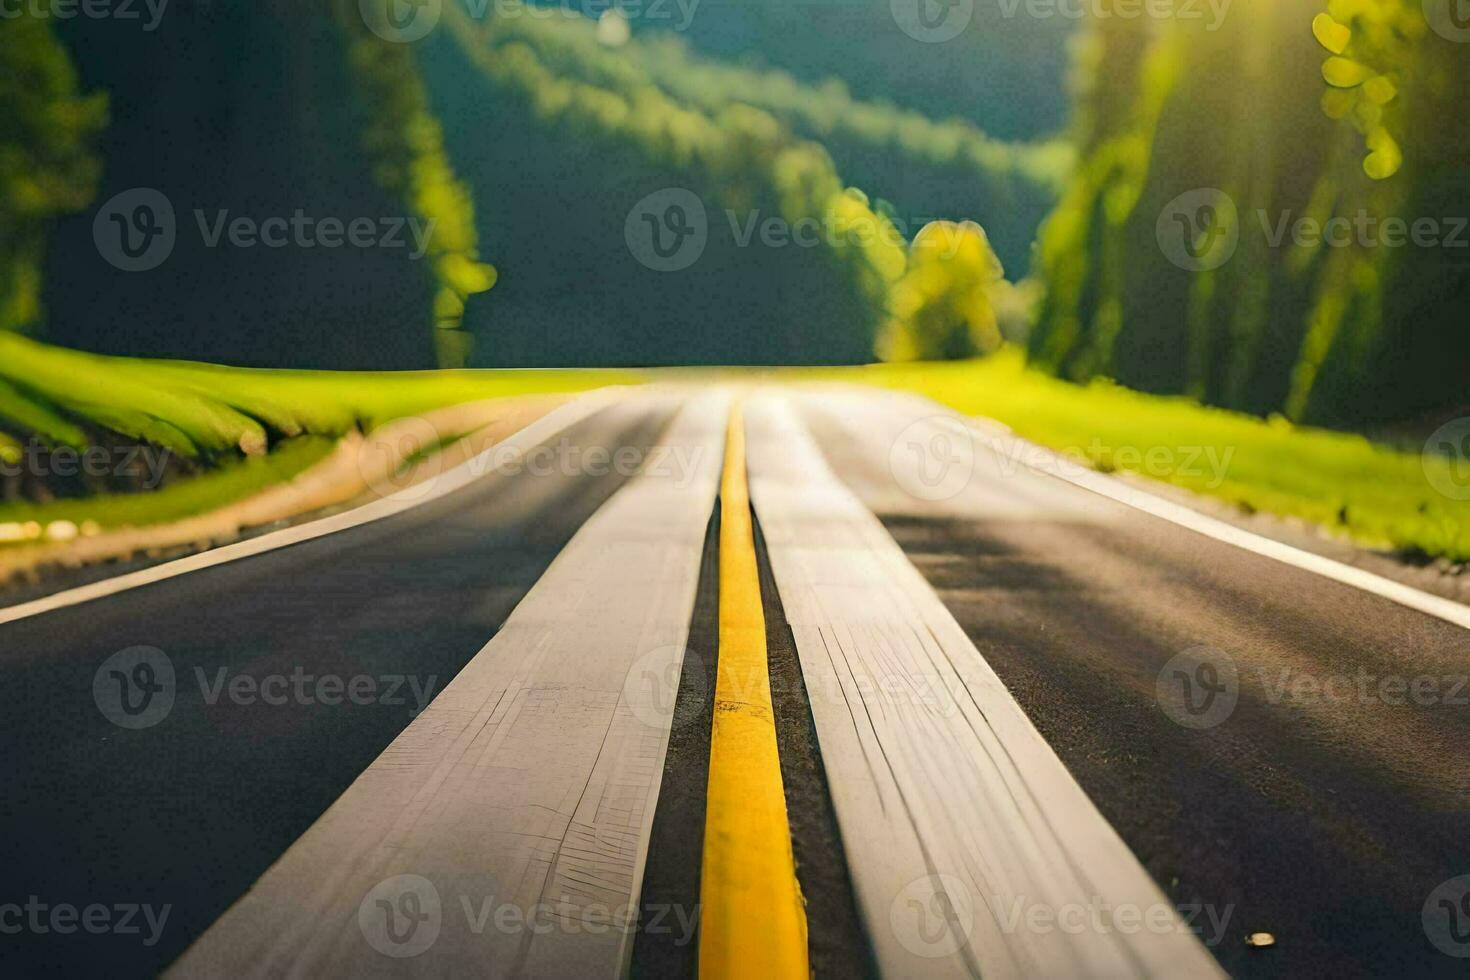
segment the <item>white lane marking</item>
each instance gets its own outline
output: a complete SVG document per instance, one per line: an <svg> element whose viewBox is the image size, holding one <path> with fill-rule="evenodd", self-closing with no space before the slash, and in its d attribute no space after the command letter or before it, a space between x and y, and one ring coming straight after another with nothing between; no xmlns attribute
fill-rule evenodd
<svg viewBox="0 0 1470 980"><path fill-rule="evenodd" d="M1069 460L1052 451L1013 434L1004 436L977 429L969 426L978 443L1043 475L1050 475L1097 494L1214 539L1365 591L1470 630L1470 606L1425 592L1375 573L1251 532L1181 505ZM1050 460L1052 466L1038 466L1034 458L1025 458L1032 451Z"/></svg>
<svg viewBox="0 0 1470 980"><path fill-rule="evenodd" d="M995 453L1004 466L1020 466L1043 476L1049 476L1230 545L1311 572L1470 630L1470 606L1422 590L1241 528L1153 494L1095 470L1014 434L1002 423L981 417L967 417L922 396L904 393L888 393L894 403L910 403L915 425L934 421L936 434L950 434L948 429L940 430L937 419L954 419L963 424L977 443ZM873 394L865 392L863 398L870 402Z"/></svg>
<svg viewBox="0 0 1470 980"><path fill-rule="evenodd" d="M432 479L429 489L419 484L349 511L206 551L6 608L0 608L0 626L216 566L276 550L395 516L457 491L485 476L492 468L492 460L509 453L517 456L592 414L611 400L611 393L599 389L560 406L480 454Z"/></svg>
<svg viewBox="0 0 1470 980"><path fill-rule="evenodd" d="M887 976L983 977L1221 977L1219 967L1036 729L947 608L878 520L832 472L812 438L785 401L765 395L748 406L750 487L787 620L791 625L856 894L882 971Z"/></svg>
<svg viewBox="0 0 1470 980"><path fill-rule="evenodd" d="M687 403L658 444L667 451L619 488L581 528L521 602L495 637L281 857L167 972L174 977L616 976L626 972L648 846L722 458L728 399L720 392Z"/></svg>

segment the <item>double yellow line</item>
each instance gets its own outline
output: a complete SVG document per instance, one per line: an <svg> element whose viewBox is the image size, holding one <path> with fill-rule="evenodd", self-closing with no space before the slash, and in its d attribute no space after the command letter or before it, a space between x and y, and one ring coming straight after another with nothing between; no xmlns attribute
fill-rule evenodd
<svg viewBox="0 0 1470 980"><path fill-rule="evenodd" d="M721 486L721 523L719 555L719 643L702 871L699 965L700 977L778 980L809 977L805 910L796 874L781 772L769 679L768 654L748 491L743 414L737 403L730 418Z"/></svg>

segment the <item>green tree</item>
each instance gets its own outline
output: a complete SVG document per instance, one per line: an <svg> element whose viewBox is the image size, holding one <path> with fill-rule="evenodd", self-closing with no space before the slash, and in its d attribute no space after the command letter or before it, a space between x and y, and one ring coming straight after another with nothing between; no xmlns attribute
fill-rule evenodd
<svg viewBox="0 0 1470 980"><path fill-rule="evenodd" d="M887 360L924 360L955 359L993 352L1002 343L992 293L1003 281L1003 270L983 229L972 222L935 221L923 227L910 246L907 271L894 288L893 317L879 350Z"/></svg>
<svg viewBox="0 0 1470 980"><path fill-rule="evenodd" d="M347 60L361 107L362 144L369 156L375 180L419 217L431 222L430 253L436 285L433 307L436 358L440 367L462 367L470 361L472 337L462 329L466 299L492 288L498 276L493 266L480 261L474 203L468 188L456 175L445 148L441 124L433 114L412 45L389 42L368 30L355 0L334 0L334 16L346 36Z"/></svg>
<svg viewBox="0 0 1470 980"><path fill-rule="evenodd" d="M1402 418L1458 402L1470 377L1470 336L1462 327L1470 270L1449 247L1387 244L1381 233L1386 221L1441 223L1463 213L1470 182L1463 167L1470 131L1458 101L1470 82L1464 48L1428 30L1418 0L1331 0L1326 18L1318 0L1238 0L1218 32L1178 23L1157 31L1136 20L1105 19L1093 25L1076 121L1081 154L1075 177L1041 233L1038 268L1048 291L1029 346L1034 362L1073 380L1106 375L1137 389L1190 394L1212 404L1326 424L1349 425ZM1202 194L1217 225L1210 232L1234 247L1197 268L1168 254L1170 208ZM1310 228L1354 228L1346 240L1293 233L1303 219Z"/></svg>
<svg viewBox="0 0 1470 980"><path fill-rule="evenodd" d="M41 319L42 268L50 222L58 215L79 211L90 203L96 191L100 167L95 144L107 121L107 100L104 94L81 95L76 71L68 54L51 30L51 20L22 16L0 25L0 329L32 329Z"/></svg>

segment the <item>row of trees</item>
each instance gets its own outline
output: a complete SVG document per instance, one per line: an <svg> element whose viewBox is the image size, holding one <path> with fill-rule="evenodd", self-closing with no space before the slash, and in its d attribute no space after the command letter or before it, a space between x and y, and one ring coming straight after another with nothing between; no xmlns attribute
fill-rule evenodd
<svg viewBox="0 0 1470 980"><path fill-rule="evenodd" d="M861 101L891 100L930 119L962 118L1005 140L1047 139L1065 126L1070 105L1065 84L1069 42L1087 5L1032 3L1025 0L948 0L811 0L794 4L791 0L671 0L630 4L640 33L678 33L705 57L728 63L754 63L788 72L802 85L819 85L832 78L843 78ZM596 3L570 3L566 0L533 0L554 6L596 9Z"/></svg>
<svg viewBox="0 0 1470 980"><path fill-rule="evenodd" d="M416 216L434 226L428 249L436 284L432 308L436 357L439 367L463 367L470 361L474 338L462 328L466 300L493 287L497 274L493 266L480 261L474 204L467 187L457 176L445 148L441 125L433 113L412 45L389 42L368 27L355 0L333 0L333 14L345 38L363 148L369 156L375 180Z"/></svg>
<svg viewBox="0 0 1470 980"><path fill-rule="evenodd" d="M890 286L905 271L904 241L864 195L845 186L823 147L797 138L773 116L745 104L730 104L713 113L678 99L639 73L598 72L595 61L548 64L535 47L500 29L511 17L478 24L446 12L446 20L420 58L453 155L460 162L477 199L481 238L504 274L494 294L467 304L466 326L485 337L488 363L515 365L744 362L751 364L867 361L888 315ZM655 255L660 243L685 252L672 270Z"/></svg>
<svg viewBox="0 0 1470 980"><path fill-rule="evenodd" d="M250 4L173 4L152 32L127 19L21 17L5 21L2 59L48 63L47 74L4 71L20 95L5 99L0 113L35 110L34 125L16 140L31 156L25 165L6 166L6 179L70 188L65 215L36 213L52 239L37 277L8 257L0 258L0 277L27 276L43 302L24 301L5 319L55 343L107 353L177 357L255 365L336 368L420 368L465 363L469 336L459 329L464 298L491 285L494 271L480 261L469 199L454 174L428 103L411 47L389 43L367 31L352 0L259 0ZM222 246L204 234L220 220L291 220L298 211L313 221L368 219L381 231L397 220L433 224L426 256L416 256L407 230L398 234L405 247ZM165 260L145 273L119 270L106 260L93 236L96 211L116 195L137 188L153 189L168 199L177 236ZM95 148L82 168L57 147L61 144ZM111 108L105 135L95 114L102 104ZM8 311L25 291L5 290ZM31 239L4 234L2 248Z"/></svg>
<svg viewBox="0 0 1470 980"><path fill-rule="evenodd" d="M75 67L47 21L27 18L7 23L0 49L0 329L34 328L42 319L42 269L52 223L60 215L82 211L94 196L101 167L96 145L108 118L105 94L82 95Z"/></svg>
<svg viewBox="0 0 1470 980"><path fill-rule="evenodd" d="M1460 103L1470 86L1470 63L1463 46L1431 29L1417 0L1330 0L1324 20L1318 0L1237 0L1220 31L1210 32L1179 22L1159 31L1140 20L1098 20L1088 40L1075 132L1080 159L1072 182L1042 232L1037 266L1048 290L1031 343L1032 361L1075 381L1105 375L1142 390L1186 393L1215 404L1321 423L1350 425L1408 417L1463 400L1470 373L1470 334L1463 326L1470 295L1470 250L1454 243L1470 192L1470 133ZM1419 222L1423 235L1393 234Z"/></svg>
<svg viewBox="0 0 1470 980"><path fill-rule="evenodd" d="M500 17L486 23L486 38L497 47L519 42L531 47L541 62L557 73L622 90L652 85L682 103L714 115L737 103L763 110L798 137L818 142L827 150L843 178L871 194L911 239L926 221L950 218L981 222L1007 268L1024 272L1038 225L1054 205L1071 163L1070 144L1057 137L1033 142L991 139L970 120L954 117L939 121L889 102L856 100L847 83L835 77L809 84L782 70L760 69L700 56L678 35L648 34L620 48L609 48L599 43L593 23L583 18Z"/></svg>
<svg viewBox="0 0 1470 980"><path fill-rule="evenodd" d="M601 47L587 22L501 17L477 25L447 9L445 26L421 44L391 44L366 27L353 0L323 0L311 6L264 0L251 8L180 7L148 34L122 21L20 19L7 27L8 132L2 275L6 327L39 328L47 340L91 350L272 366L354 368L513 364L867 361L880 341L886 350L920 349L900 342L919 277L928 295L955 265L926 259L923 277L907 276L909 222L948 205L905 202L902 233L890 216L900 209L848 186L818 136L859 160L887 161L885 174L950 172L947 186L997 199L1016 192L1038 216L1053 183L1031 151L988 140L969 123L945 123L853 99L837 84L811 89L786 75L706 64L669 39L624 52ZM205 241L199 217L287 218L298 210L339 218L406 215L434 226L423 261L377 249L223 248ZM175 210L176 240L164 262L143 274L114 269L93 240L97 204L139 186L160 192ZM650 219L662 235L667 209L636 216L638 202L670 187L692 193L702 218L698 258L674 274L649 267L628 237ZM918 189L943 183L911 178Z"/></svg>

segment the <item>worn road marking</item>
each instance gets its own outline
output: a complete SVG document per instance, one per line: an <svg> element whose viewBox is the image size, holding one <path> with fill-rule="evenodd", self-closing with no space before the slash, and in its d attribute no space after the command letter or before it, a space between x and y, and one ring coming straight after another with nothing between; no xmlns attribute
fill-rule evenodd
<svg viewBox="0 0 1470 980"><path fill-rule="evenodd" d="M775 730L763 614L746 475L744 423L739 405L730 417L721 494L719 605L719 644L701 889L700 976L709 980L758 977L767 980L805 980L809 976L805 912L796 876Z"/></svg>
<svg viewBox="0 0 1470 980"><path fill-rule="evenodd" d="M785 400L763 396L750 402L750 487L785 612L794 636L856 895L883 974L898 977L1221 977L1217 964L1035 728L945 606L877 519L832 472L808 432Z"/></svg>

